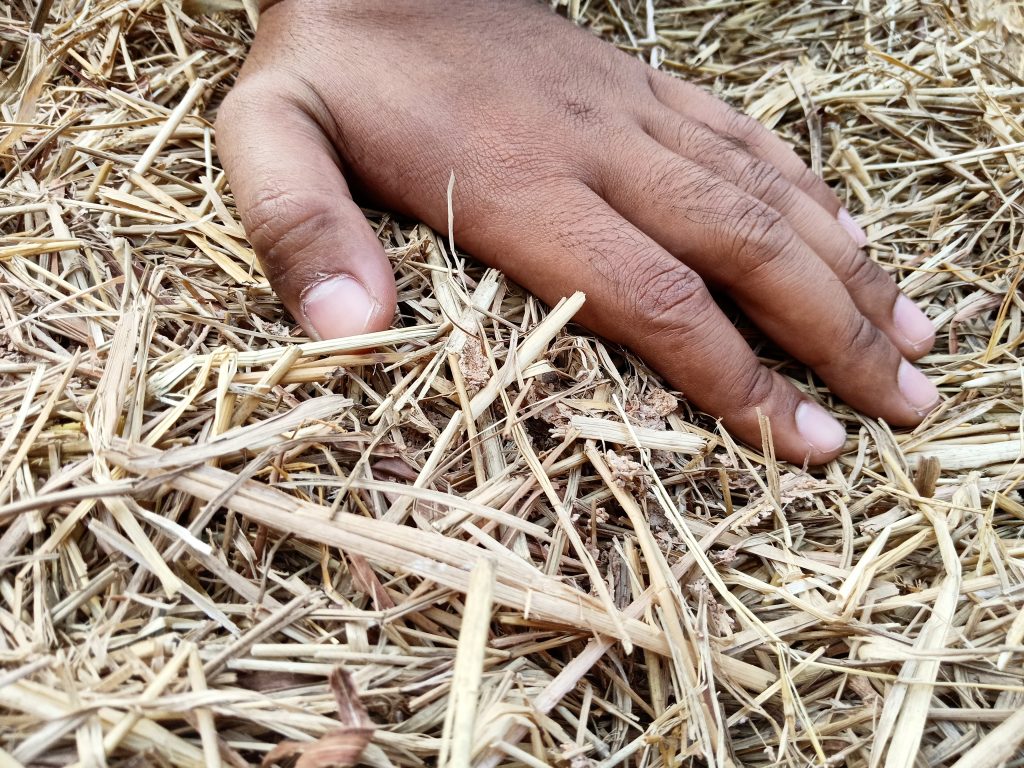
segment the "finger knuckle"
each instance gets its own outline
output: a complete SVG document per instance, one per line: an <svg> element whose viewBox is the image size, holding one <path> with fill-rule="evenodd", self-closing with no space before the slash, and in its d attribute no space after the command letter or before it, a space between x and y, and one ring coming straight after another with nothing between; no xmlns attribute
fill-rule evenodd
<svg viewBox="0 0 1024 768"><path fill-rule="evenodd" d="M835 194L825 181L807 166L792 148L788 148L793 158L797 161L794 165L798 168L796 180L797 186L820 198L823 203L827 201L834 204L834 210L838 209L839 201Z"/></svg>
<svg viewBox="0 0 1024 768"><path fill-rule="evenodd" d="M743 189L765 201L769 206L782 206L791 198L792 186L777 167L762 160L749 160L742 172L739 186Z"/></svg>
<svg viewBox="0 0 1024 768"><path fill-rule="evenodd" d="M752 269L768 266L781 256L788 252L794 241L795 234L781 213L761 200L747 201L738 205L733 218L737 250L752 262Z"/></svg>
<svg viewBox="0 0 1024 768"><path fill-rule="evenodd" d="M862 254L856 247L851 244L843 255L839 267L838 272L849 290L857 292L867 292L885 289L886 284L892 285L893 290L885 293L893 293L896 287L881 269Z"/></svg>
<svg viewBox="0 0 1024 768"><path fill-rule="evenodd" d="M835 364L840 359L845 360L858 360L865 361L877 355L885 346L883 333L875 326L858 313L850 322L850 326L844 335L844 342L836 347L837 357L831 362Z"/></svg>
<svg viewBox="0 0 1024 768"><path fill-rule="evenodd" d="M711 150L708 139L712 132L706 124L700 121L689 119L682 119L675 124L675 146L682 148L687 148L698 153ZM713 158L716 153L710 153Z"/></svg>
<svg viewBox="0 0 1024 768"><path fill-rule="evenodd" d="M710 319L713 302L698 274L680 265L657 273L639 269L633 277L632 295L637 314L648 329L648 336L674 336L690 334Z"/></svg>
<svg viewBox="0 0 1024 768"><path fill-rule="evenodd" d="M275 191L261 195L243 214L243 221L253 247L264 265L272 273L267 276L272 279L307 261L307 256L332 230L332 223L335 217L336 203L325 196L314 193Z"/></svg>
<svg viewBox="0 0 1024 768"><path fill-rule="evenodd" d="M747 115L735 110L730 110L726 119L726 124L727 132L733 136L738 138L745 143L751 143L756 137L759 131L765 131L764 127L755 119Z"/></svg>
<svg viewBox="0 0 1024 768"><path fill-rule="evenodd" d="M642 306L649 307L651 311L661 316L686 309L690 311L704 293L704 285L698 276L690 270L680 268L654 275L642 276L642 281L637 291L638 300Z"/></svg>
<svg viewBox="0 0 1024 768"><path fill-rule="evenodd" d="M764 407L773 398L775 380L771 373L763 366L757 365L737 376L731 393L733 406L736 410L749 412Z"/></svg>
<svg viewBox="0 0 1024 768"><path fill-rule="evenodd" d="M643 69L647 87L649 88L650 93L659 99L669 98L670 90L674 88L679 89L685 85L685 81L680 80L673 77L652 67L644 67Z"/></svg>

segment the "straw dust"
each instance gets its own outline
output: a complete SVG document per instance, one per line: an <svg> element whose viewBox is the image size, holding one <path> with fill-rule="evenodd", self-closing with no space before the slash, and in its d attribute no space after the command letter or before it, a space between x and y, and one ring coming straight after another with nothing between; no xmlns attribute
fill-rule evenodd
<svg viewBox="0 0 1024 768"><path fill-rule="evenodd" d="M349 755L338 734L372 735L360 759L371 765L727 765L1019 765L1024 695L1021 300L1024 194L1024 20L1017 5L997 1L816 3L739 0L649 8L643 2L573 3L563 10L630 52L706 85L789 138L845 196L872 236L872 253L935 321L940 341L923 363L947 400L917 431L897 433L834 402L850 433L844 458L814 474L765 460L670 394L641 363L570 324L582 296L549 309L413 222L368 211L395 265L402 314L394 329L360 341L306 342L283 314L245 239L214 150L211 121L251 39L250 13L234 2L54 1L48 17L31 1L1 9L0 198L0 765L257 765L268 755ZM750 333L763 358L827 401L818 383Z"/></svg>

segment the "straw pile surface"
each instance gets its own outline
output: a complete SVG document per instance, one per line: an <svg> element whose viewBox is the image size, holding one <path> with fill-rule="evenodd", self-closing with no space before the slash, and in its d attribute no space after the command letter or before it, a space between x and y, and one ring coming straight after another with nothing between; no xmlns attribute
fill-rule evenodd
<svg viewBox="0 0 1024 768"><path fill-rule="evenodd" d="M742 446L672 393L637 360L570 324L582 296L550 309L413 222L369 211L394 263L401 307L394 330L357 341L307 342L281 310L247 244L215 152L211 121L252 40L251 14L227 1L111 0L15 0L0 6L0 173L0 765L242 766L303 756L310 767L359 758L368 765L676 766L711 765L995 766L1024 764L1024 525L1021 388L1024 165L1024 21L1019 5L993 0L857 0L841 3L710 0L652 8L640 2L575 3L561 10L630 52L707 86L797 143L813 167L835 183L872 237L872 252L934 320L940 342L923 362L946 401L918 430L897 433L834 402L815 380L749 332L763 358L836 407L850 434L844 458L810 474Z"/></svg>

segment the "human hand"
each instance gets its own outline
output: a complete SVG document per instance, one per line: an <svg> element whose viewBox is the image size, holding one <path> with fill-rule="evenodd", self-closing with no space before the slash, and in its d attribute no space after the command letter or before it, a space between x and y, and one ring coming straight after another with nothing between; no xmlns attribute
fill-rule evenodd
<svg viewBox="0 0 1024 768"><path fill-rule="evenodd" d="M349 190L447 231L447 186L454 170L454 235L460 246L550 303L581 289L588 298L577 319L592 330L635 351L696 404L721 419L734 435L755 444L760 442L757 409L769 418L778 457L817 464L837 456L846 434L837 421L780 375L764 367L715 303L707 286L726 292L769 337L812 369L848 404L895 425L914 425L939 402L936 388L909 362L928 352L935 338L931 323L863 251L865 237L824 182L812 174L784 142L702 90L648 67L532 2L412 0L382 4L356 0L281 0L264 11L249 59L217 118L218 147L246 230L274 289L308 334L324 339L384 329L393 321L396 297L390 264Z"/></svg>

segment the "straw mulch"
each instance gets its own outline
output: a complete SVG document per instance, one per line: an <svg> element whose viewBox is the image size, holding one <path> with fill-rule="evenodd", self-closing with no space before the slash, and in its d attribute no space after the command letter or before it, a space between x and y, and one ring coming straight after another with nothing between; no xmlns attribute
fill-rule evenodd
<svg viewBox="0 0 1024 768"><path fill-rule="evenodd" d="M173 0L56 0L47 18L31 0L0 5L1 62L0 169L0 766L243 766L302 757L312 767L359 758L368 765L672 766L683 765L1021 766L1024 731L1024 533L1021 339L1024 230L1024 17L1016 4L991 0L854 0L842 3L711 0L650 11L643 2L571 3L566 13L635 54L710 87L792 140L847 199L873 238L872 253L933 318L940 340L923 364L945 395L944 405L914 432L897 432L835 403L809 374L749 333L763 357L838 409L851 438L843 459L810 474L743 447L672 393L637 360L570 324L583 296L550 309L413 222L368 211L394 262L401 309L393 330L360 340L308 343L280 308L247 244L215 153L211 120L252 39L250 17L228 0L181 6Z"/></svg>

